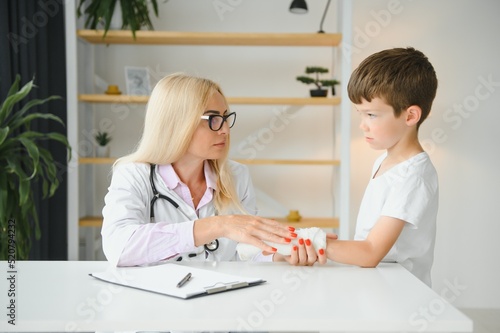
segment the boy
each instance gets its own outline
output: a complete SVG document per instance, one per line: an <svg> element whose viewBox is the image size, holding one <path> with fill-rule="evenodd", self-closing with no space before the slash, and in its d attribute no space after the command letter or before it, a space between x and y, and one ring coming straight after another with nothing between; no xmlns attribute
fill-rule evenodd
<svg viewBox="0 0 500 333"><path fill-rule="evenodd" d="M430 273L433 260L438 204L438 180L436 171L418 139L418 128L429 114L437 88L437 78L433 67L423 53L412 48L396 48L378 52L365 59L353 73L348 85L348 94L361 118L360 129L364 132L365 140L375 150L387 150L374 164L371 177L360 207L354 241L334 240L331 235L327 240L326 253L320 249L318 261L323 264L327 258L338 262L366 267L376 267L380 261L396 261L428 285L432 285Z"/></svg>

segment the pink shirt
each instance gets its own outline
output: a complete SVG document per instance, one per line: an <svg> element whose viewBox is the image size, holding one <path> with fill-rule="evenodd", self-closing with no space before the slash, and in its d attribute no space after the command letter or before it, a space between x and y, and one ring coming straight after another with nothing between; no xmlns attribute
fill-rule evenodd
<svg viewBox="0 0 500 333"><path fill-rule="evenodd" d="M200 208L209 203L213 198L213 193L217 188L216 182L215 175L206 161L205 160L204 167L204 171L207 188L197 207L194 207L194 204L192 200L192 196L189 189L187 185L182 182L176 173L171 164L159 166L159 173L162 178L169 189L173 190L175 192L188 204L196 211L197 215Z"/></svg>
<svg viewBox="0 0 500 333"><path fill-rule="evenodd" d="M130 238L120 257L118 266L132 266L144 264L146 262L156 262L168 259L182 253L191 251L195 249L193 233L194 221L182 223L172 223L169 221L160 221L155 223L147 223L140 226ZM207 188L197 207L194 207L190 191L187 185L182 182L176 173L171 164L158 166L158 171L168 188L174 191L188 204L195 209L197 216L200 208L212 201L213 197L213 192L217 189L216 180L216 176L206 160L204 166L205 177ZM272 261L272 255L264 256L261 251L258 255L252 259L255 261Z"/></svg>

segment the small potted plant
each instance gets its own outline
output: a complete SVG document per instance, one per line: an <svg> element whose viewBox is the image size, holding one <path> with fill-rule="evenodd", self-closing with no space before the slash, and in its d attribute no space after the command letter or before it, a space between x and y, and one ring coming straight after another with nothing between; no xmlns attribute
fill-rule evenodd
<svg viewBox="0 0 500 333"><path fill-rule="evenodd" d="M315 74L315 77L305 76L299 76L295 79L305 84L314 84L316 87L316 89L310 89L310 97L326 97L328 93L328 89L322 89L325 87L332 87L332 92L335 96L335 91L334 86L340 83L339 81L335 80L321 80L319 77L320 74L324 74L329 72L328 68L320 67L306 67L306 74Z"/></svg>
<svg viewBox="0 0 500 333"><path fill-rule="evenodd" d="M157 18L158 16L158 7L157 0L80 0L77 10L78 18L86 13L85 28L90 29L96 29L102 25L104 29L103 39L112 25L113 18L113 14L119 15L118 20L122 30L130 27L134 40L136 36L135 32L145 26L150 30L154 30L150 18L150 14L148 4L149 1ZM82 8L86 3L86 6L82 13Z"/></svg>
<svg viewBox="0 0 500 333"><path fill-rule="evenodd" d="M108 145L112 138L111 137L107 132L99 132L95 135L95 139L97 143L97 147L96 152L97 157L109 157L110 153L109 147Z"/></svg>

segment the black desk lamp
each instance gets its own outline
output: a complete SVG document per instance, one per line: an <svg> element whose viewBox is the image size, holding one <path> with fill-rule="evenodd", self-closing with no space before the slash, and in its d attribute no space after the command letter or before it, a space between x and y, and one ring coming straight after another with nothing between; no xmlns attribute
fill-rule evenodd
<svg viewBox="0 0 500 333"><path fill-rule="evenodd" d="M293 0L289 8L290 12L298 14L304 14L308 12L308 10L307 3L303 0ZM330 4L331 0L327 0L327 2L320 24L320 29L317 33L326 33L323 29L323 24Z"/></svg>

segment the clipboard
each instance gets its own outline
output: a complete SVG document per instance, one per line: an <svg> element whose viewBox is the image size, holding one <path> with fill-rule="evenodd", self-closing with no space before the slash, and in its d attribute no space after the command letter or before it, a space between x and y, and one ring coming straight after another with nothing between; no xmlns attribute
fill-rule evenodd
<svg viewBox="0 0 500 333"><path fill-rule="evenodd" d="M255 286L267 282L260 278L239 276L203 269L170 263L160 265L141 267L111 267L107 270L103 272L90 273L89 275L99 280L123 286L163 295L175 297L183 299L188 299ZM184 278L189 273L191 273L190 281L181 287L177 287L178 282Z"/></svg>

